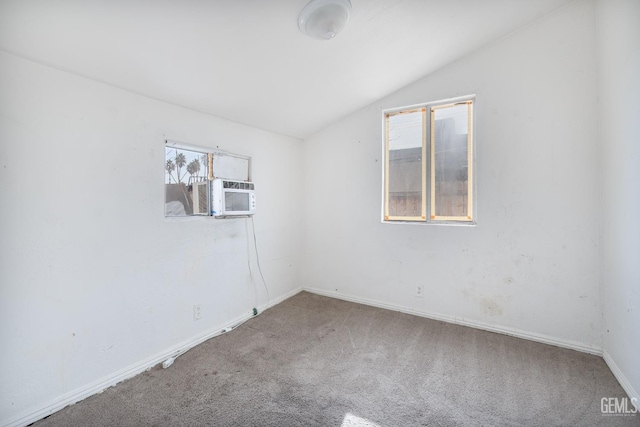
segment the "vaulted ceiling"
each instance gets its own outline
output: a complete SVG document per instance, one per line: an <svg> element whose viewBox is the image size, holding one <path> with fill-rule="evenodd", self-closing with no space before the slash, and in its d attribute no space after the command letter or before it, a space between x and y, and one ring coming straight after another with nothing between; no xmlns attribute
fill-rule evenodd
<svg viewBox="0 0 640 427"><path fill-rule="evenodd" d="M0 50L150 97L281 134L304 138L346 115L519 28L563 5L570 0L352 0L352 13L345 29L332 41L318 41L299 33L296 18L308 0L0 0Z"/></svg>

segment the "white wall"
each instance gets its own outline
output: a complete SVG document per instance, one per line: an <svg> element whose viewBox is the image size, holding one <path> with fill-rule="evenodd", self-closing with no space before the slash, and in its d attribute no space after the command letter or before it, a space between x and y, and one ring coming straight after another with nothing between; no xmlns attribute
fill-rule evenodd
<svg viewBox="0 0 640 427"><path fill-rule="evenodd" d="M0 183L1 194L0 319L1 345L0 426L18 420L29 420L34 412L58 403L151 362L177 346L221 327L267 303L262 283L251 284L247 264L248 248L253 249L253 242L248 243L245 219L223 220L200 218L188 220L164 220L164 138L253 156L253 177L257 184L258 210L255 221L261 265L273 300L297 291L300 262L300 223L296 208L302 190L300 182L302 150L299 140L277 135L145 98L5 54L0 55ZM202 304L202 321L193 321L193 304ZM255 255L250 255L255 270Z"/></svg>
<svg viewBox="0 0 640 427"><path fill-rule="evenodd" d="M306 202L303 286L328 294L524 335L597 353L601 347L602 313L599 290L599 225L600 221L597 128L594 4L590 2L573 2L554 13L410 85L335 124L305 141ZM380 220L382 175L382 109L476 93L477 213L478 227L382 224ZM414 296L417 284L425 288L424 298Z"/></svg>
<svg viewBox="0 0 640 427"><path fill-rule="evenodd" d="M614 370L618 369L628 382L620 382L632 397L640 398L640 223L637 217L640 207L640 108L638 102L640 94L640 3L636 0L600 0L598 4L597 13L600 97L601 149L603 168L603 292L605 328L604 341L605 357Z"/></svg>

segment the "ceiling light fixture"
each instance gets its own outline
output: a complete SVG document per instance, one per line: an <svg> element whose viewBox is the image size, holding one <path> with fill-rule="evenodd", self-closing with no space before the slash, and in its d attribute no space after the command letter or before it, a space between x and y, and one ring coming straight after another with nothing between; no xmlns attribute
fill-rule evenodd
<svg viewBox="0 0 640 427"><path fill-rule="evenodd" d="M311 0L304 8L301 12L298 19L298 24L300 31L314 38L324 40L331 40L340 32L347 22L351 8L351 4L350 0Z"/></svg>

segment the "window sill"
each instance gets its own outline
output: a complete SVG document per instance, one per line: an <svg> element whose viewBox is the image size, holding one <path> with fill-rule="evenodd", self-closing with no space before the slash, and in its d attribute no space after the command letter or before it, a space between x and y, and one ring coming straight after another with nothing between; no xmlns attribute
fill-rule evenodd
<svg viewBox="0 0 640 427"><path fill-rule="evenodd" d="M424 225L433 226L442 226L465 227L475 227L478 225L476 221L469 222L437 221L439 222L416 221L389 221L381 220L381 223L385 224L400 225L415 225L426 226Z"/></svg>

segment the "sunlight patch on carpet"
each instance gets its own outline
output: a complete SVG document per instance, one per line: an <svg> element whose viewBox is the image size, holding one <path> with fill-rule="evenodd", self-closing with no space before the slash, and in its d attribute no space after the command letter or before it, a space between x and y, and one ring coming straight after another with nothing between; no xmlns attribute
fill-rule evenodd
<svg viewBox="0 0 640 427"><path fill-rule="evenodd" d="M345 416L341 425L341 427L380 427L379 425L373 422L363 418L357 416L350 413L347 413Z"/></svg>

